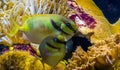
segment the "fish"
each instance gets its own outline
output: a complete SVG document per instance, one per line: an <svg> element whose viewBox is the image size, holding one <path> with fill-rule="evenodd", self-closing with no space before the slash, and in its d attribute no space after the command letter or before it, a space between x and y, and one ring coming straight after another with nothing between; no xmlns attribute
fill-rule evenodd
<svg viewBox="0 0 120 70"><path fill-rule="evenodd" d="M46 37L42 42L42 44L40 44L39 48L41 55L43 64L44 63L46 63L52 67L54 67L64 58L66 51L66 41L64 36L62 35L53 35Z"/></svg>
<svg viewBox="0 0 120 70"><path fill-rule="evenodd" d="M55 14L37 14L39 15L24 16L22 17L23 25L21 26L18 25L17 22L14 21L12 17L10 20L12 23L13 21L14 26L13 31L12 29L10 33L8 33L9 38L10 37L12 37L16 35L17 32L18 34L18 31L22 31L26 36L30 42L38 44L40 44L42 40L50 35L61 35L65 36L67 40L69 39L77 32L78 28L76 24L71 20L63 16Z"/></svg>
<svg viewBox="0 0 120 70"><path fill-rule="evenodd" d="M34 43L39 45L39 48L38 46L36 50L36 47L32 47L34 51L35 50L36 51L38 56L39 56L39 53L42 58L43 63L46 63L52 67L53 67L59 63L59 61L63 59L65 55L67 47L66 46L66 41L68 41L73 35L77 33L78 29L78 26L71 20L63 16L55 14L41 14L37 15L27 16L22 17L23 25L21 26L18 25L17 22L15 22L12 18L10 19L13 23L15 27L11 30L12 31L8 34L10 38L11 37L15 36L16 33L20 31L24 33L30 42Z"/></svg>

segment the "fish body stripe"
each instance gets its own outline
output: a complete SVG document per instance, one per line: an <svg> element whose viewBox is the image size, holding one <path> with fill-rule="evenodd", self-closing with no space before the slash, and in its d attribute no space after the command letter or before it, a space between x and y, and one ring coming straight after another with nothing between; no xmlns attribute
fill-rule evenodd
<svg viewBox="0 0 120 70"><path fill-rule="evenodd" d="M68 35L69 35L69 34L65 32L57 25L56 24L52 19L51 22L53 26L56 30L60 31L65 34Z"/></svg>
<svg viewBox="0 0 120 70"><path fill-rule="evenodd" d="M76 30L72 27L70 23L65 23L70 25L68 26L69 25L65 25L70 29L75 33L76 33Z"/></svg>
<svg viewBox="0 0 120 70"><path fill-rule="evenodd" d="M54 49L60 49L56 47L55 47L49 43L46 43L48 46Z"/></svg>

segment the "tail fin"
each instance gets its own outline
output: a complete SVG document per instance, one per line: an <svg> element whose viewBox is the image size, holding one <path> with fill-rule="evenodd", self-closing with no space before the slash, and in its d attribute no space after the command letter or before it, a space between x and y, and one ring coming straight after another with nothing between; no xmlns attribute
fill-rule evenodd
<svg viewBox="0 0 120 70"><path fill-rule="evenodd" d="M18 31L20 26L16 23L18 22L16 22L11 18L10 17L10 21L12 21L14 26L13 28L8 35L8 36L12 37L15 36L15 35Z"/></svg>

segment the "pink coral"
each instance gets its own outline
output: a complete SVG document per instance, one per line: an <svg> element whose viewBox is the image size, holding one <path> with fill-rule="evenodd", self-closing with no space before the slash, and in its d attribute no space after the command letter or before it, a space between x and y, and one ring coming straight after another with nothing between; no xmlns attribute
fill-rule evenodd
<svg viewBox="0 0 120 70"><path fill-rule="evenodd" d="M88 14L84 12L82 8L81 9L79 5L77 5L77 3L73 0L69 0L68 3L68 4L70 7L71 8L75 11L72 12L74 13L70 15L70 19L74 21L75 21L75 22L79 27L83 27L81 26L86 27L87 25L88 28L93 29L94 29L96 22L94 18Z"/></svg>

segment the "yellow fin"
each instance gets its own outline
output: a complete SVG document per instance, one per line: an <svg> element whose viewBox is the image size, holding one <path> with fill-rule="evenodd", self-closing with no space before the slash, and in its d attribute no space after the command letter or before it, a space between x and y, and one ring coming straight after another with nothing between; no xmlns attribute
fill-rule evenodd
<svg viewBox="0 0 120 70"><path fill-rule="evenodd" d="M56 68L59 70L66 70L66 64L68 64L68 63L65 59L64 61L60 61L57 65Z"/></svg>
<svg viewBox="0 0 120 70"><path fill-rule="evenodd" d="M120 33L120 17L119 19L116 23L112 24L111 25L111 30L113 34Z"/></svg>

